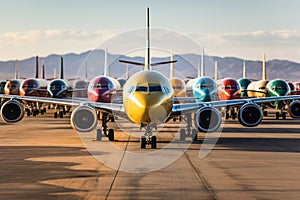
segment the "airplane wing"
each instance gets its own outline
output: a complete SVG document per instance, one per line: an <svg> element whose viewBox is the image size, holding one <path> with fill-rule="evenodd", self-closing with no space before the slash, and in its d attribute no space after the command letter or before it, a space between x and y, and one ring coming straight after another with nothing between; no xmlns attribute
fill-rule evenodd
<svg viewBox="0 0 300 200"><path fill-rule="evenodd" d="M52 98L41 97L27 96L10 95L0 94L0 98L3 99L12 99L24 101L44 103L62 105L70 106L74 106L76 107L82 105L88 105L95 108L96 109L107 112L111 113L113 112L116 114L124 116L123 115L124 111L123 104L111 103L110 103L90 102L86 100L77 98L60 99Z"/></svg>
<svg viewBox="0 0 300 200"><path fill-rule="evenodd" d="M254 98L242 99L229 100L221 101L201 102L193 103L186 103L174 104L172 109L172 113L170 117L172 118L172 117L184 114L191 113L196 111L200 108L204 106L208 106L217 108L220 107L224 107L237 106L242 105L246 103L255 103L257 104L274 102L275 101L294 100L298 100L300 99L300 95L289 95L291 96L271 97Z"/></svg>

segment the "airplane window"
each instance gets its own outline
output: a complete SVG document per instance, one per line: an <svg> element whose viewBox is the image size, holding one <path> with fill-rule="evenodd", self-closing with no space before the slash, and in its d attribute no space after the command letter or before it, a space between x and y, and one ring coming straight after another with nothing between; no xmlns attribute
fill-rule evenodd
<svg viewBox="0 0 300 200"><path fill-rule="evenodd" d="M173 86L173 89L176 89L181 90L185 88L182 86Z"/></svg>
<svg viewBox="0 0 300 200"><path fill-rule="evenodd" d="M161 87L163 92L166 94L170 93L169 92L169 89L165 86L163 86Z"/></svg>
<svg viewBox="0 0 300 200"><path fill-rule="evenodd" d="M148 87L146 86L137 86L135 90L135 91L140 92L147 92L148 91Z"/></svg>
<svg viewBox="0 0 300 200"><path fill-rule="evenodd" d="M160 85L156 85L158 86L149 86L149 92L162 92L162 89Z"/></svg>
<svg viewBox="0 0 300 200"><path fill-rule="evenodd" d="M135 91L135 86L131 86L128 92L129 93L133 93L131 92Z"/></svg>
<svg viewBox="0 0 300 200"><path fill-rule="evenodd" d="M111 84L94 84L92 88L105 89L112 89L113 88Z"/></svg>
<svg viewBox="0 0 300 200"><path fill-rule="evenodd" d="M265 87L259 87L259 90L265 90L267 88Z"/></svg>

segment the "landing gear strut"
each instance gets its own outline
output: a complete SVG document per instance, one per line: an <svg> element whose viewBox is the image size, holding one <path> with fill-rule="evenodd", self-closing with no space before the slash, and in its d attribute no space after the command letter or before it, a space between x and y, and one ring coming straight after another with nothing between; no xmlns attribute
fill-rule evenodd
<svg viewBox="0 0 300 200"><path fill-rule="evenodd" d="M108 137L109 141L114 141L114 129L108 129L107 123L110 121L112 122L114 121L114 117L113 116L108 114L109 113L100 112L102 113L98 113L98 117L101 119L102 123L102 130L97 130L97 135L96 140L99 141L102 139L102 133ZM101 115L103 116L100 116Z"/></svg>
<svg viewBox="0 0 300 200"><path fill-rule="evenodd" d="M156 126L146 126L145 129L146 131L144 135L142 136L141 137L140 141L141 149L145 149L146 147L146 145L151 145L152 150L157 148L157 140L156 136L153 136L152 133L153 128L157 129Z"/></svg>
<svg viewBox="0 0 300 200"><path fill-rule="evenodd" d="M197 130L192 128L192 114L186 114L182 119L186 121L187 125L185 129L180 129L180 141L185 141L186 137L191 137L192 139L192 141L197 141L198 132Z"/></svg>

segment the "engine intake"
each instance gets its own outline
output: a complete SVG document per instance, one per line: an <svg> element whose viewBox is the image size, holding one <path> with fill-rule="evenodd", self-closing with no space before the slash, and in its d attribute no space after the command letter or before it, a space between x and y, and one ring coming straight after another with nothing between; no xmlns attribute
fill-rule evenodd
<svg viewBox="0 0 300 200"><path fill-rule="evenodd" d="M261 108L257 104L253 103L246 103L239 109L238 114L238 119L241 125L248 127L252 127L256 126L261 123L263 117L263 113Z"/></svg>
<svg viewBox="0 0 300 200"><path fill-rule="evenodd" d="M221 123L221 116L219 112L216 108L212 107L202 107L196 112L195 117L195 125L198 129L199 131L206 132L213 132L217 130L220 127Z"/></svg>
<svg viewBox="0 0 300 200"><path fill-rule="evenodd" d="M294 101L289 104L288 111L289 115L293 118L300 118L300 101L296 100Z"/></svg>
<svg viewBox="0 0 300 200"><path fill-rule="evenodd" d="M80 132L89 132L96 128L97 122L98 121L96 113L94 109L88 106L80 106L76 108L75 108L71 115L70 119L72 127L76 130Z"/></svg>
<svg viewBox="0 0 300 200"><path fill-rule="evenodd" d="M14 100L11 100L4 103L1 108L1 116L3 120L10 123L14 123L19 121L23 119L25 113L24 109L24 105L22 104L18 101Z"/></svg>

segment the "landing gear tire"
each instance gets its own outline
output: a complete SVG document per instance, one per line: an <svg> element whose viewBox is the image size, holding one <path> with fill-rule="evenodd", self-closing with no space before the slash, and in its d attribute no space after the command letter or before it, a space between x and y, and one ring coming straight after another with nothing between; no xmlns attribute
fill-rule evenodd
<svg viewBox="0 0 300 200"><path fill-rule="evenodd" d="M267 117L268 116L268 112L266 111L264 111L263 114L263 116Z"/></svg>
<svg viewBox="0 0 300 200"><path fill-rule="evenodd" d="M62 118L63 118L64 112L62 111L59 112L59 117Z"/></svg>
<svg viewBox="0 0 300 200"><path fill-rule="evenodd" d="M58 117L58 113L56 111L54 114L54 118L57 118Z"/></svg>
<svg viewBox="0 0 300 200"><path fill-rule="evenodd" d="M152 136L151 139L151 147L152 149L156 149L157 147L157 140L156 136Z"/></svg>
<svg viewBox="0 0 300 200"><path fill-rule="evenodd" d="M286 120L286 116L288 116L286 114L288 113L284 112L282 114L282 119L285 120Z"/></svg>
<svg viewBox="0 0 300 200"><path fill-rule="evenodd" d="M276 120L279 120L280 114L279 112L276 112Z"/></svg>
<svg viewBox="0 0 300 200"><path fill-rule="evenodd" d="M146 137L144 136L142 136L140 140L141 149L145 149L146 147Z"/></svg>
<svg viewBox="0 0 300 200"><path fill-rule="evenodd" d="M113 129L109 129L108 132L108 136L107 134L109 141L114 141L114 130Z"/></svg>
<svg viewBox="0 0 300 200"><path fill-rule="evenodd" d="M185 129L180 129L180 141L185 141L186 137L186 133Z"/></svg>
<svg viewBox="0 0 300 200"><path fill-rule="evenodd" d="M198 131L195 129L193 129L192 132L192 141L197 141Z"/></svg>

